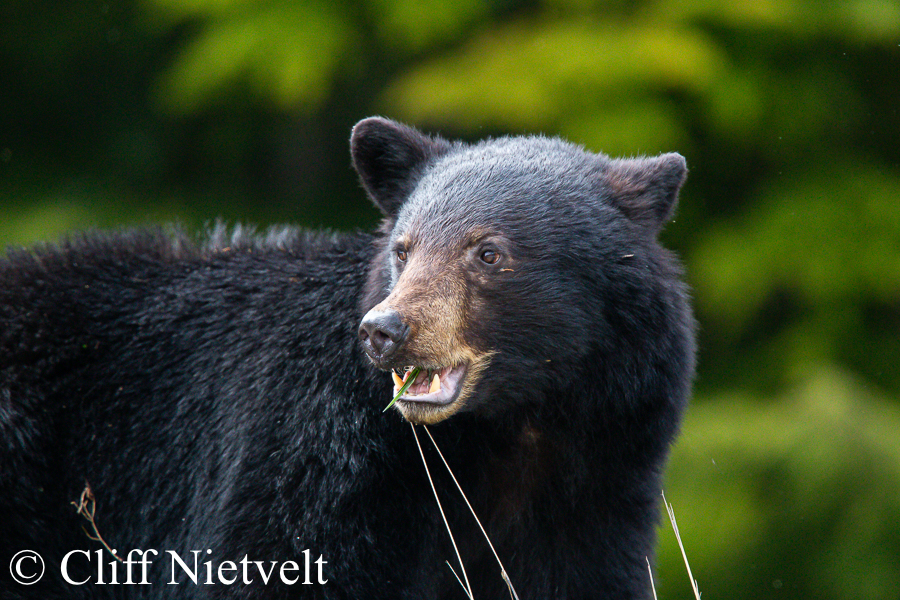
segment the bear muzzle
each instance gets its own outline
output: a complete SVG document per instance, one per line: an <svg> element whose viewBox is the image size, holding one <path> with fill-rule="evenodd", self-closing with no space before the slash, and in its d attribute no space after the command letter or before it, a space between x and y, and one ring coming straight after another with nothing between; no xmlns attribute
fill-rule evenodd
<svg viewBox="0 0 900 600"><path fill-rule="evenodd" d="M410 328L403 320L398 311L392 309L380 310L376 307L367 313L360 324L358 335L364 350L376 366L383 369L394 367L391 371L395 385L395 395L399 390L414 365L396 368L396 363L402 359L402 350L409 336ZM422 367L415 381L409 388L404 398L408 400L442 405L452 403L458 397L467 369L466 363L432 369Z"/></svg>

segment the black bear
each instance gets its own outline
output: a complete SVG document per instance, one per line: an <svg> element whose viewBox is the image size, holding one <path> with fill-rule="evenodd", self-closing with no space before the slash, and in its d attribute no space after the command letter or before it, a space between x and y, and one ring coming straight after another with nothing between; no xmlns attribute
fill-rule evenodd
<svg viewBox="0 0 900 600"><path fill-rule="evenodd" d="M281 228L262 234L218 227L201 239L166 229L82 235L55 246L10 251L0 262L0 565L0 598L236 598L433 599L466 598L510 598L513 593L450 476L419 425L426 425L479 517L520 600L595 598L623 600L652 597L646 560L652 559L662 472L690 391L694 365L694 326L679 264L656 240L672 213L687 169L679 154L616 161L555 139L524 136L454 144L382 118L357 123L351 138L352 160L367 193L384 214L383 226L373 234L324 234ZM466 572L460 567L433 493L438 494ZM387 413L382 412L400 386L409 388ZM413 431L424 437L422 458ZM435 493L423 468L428 460Z"/></svg>

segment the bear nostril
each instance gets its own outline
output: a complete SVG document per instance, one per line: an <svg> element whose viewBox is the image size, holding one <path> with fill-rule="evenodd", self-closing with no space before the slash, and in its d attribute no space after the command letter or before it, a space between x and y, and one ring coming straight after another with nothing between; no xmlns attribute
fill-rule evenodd
<svg viewBox="0 0 900 600"><path fill-rule="evenodd" d="M366 351L372 358L384 359L396 352L406 339L409 329L403 322L398 312L393 310L383 311L371 310L363 319L359 329L359 338L363 344Z"/></svg>
<svg viewBox="0 0 900 600"><path fill-rule="evenodd" d="M380 330L377 329L372 332L370 340L372 344L376 349L379 353L383 353L384 348L391 339L389 336Z"/></svg>

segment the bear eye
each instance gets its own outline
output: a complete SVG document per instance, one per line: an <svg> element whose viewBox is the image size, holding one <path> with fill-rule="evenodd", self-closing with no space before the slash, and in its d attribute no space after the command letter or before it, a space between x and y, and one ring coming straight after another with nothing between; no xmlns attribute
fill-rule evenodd
<svg viewBox="0 0 900 600"><path fill-rule="evenodd" d="M399 262L404 262L407 260L408 256L407 251L403 249L398 249L396 252L396 256Z"/></svg>
<svg viewBox="0 0 900 600"><path fill-rule="evenodd" d="M481 253L480 258L484 263L489 264L495 264L499 260L500 256L496 251L492 250L485 250Z"/></svg>

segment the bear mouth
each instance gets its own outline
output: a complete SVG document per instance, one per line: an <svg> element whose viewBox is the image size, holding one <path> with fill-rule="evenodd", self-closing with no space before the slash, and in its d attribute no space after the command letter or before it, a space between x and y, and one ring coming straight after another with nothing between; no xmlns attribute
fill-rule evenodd
<svg viewBox="0 0 900 600"><path fill-rule="evenodd" d="M436 369L428 369L421 367L413 383L409 386L404 395L399 398L398 402L420 403L443 406L451 404L458 398L468 369L466 364L454 366L449 366ZM394 384L394 396L398 393L406 381L414 367L409 366L399 370L395 369L391 373Z"/></svg>

